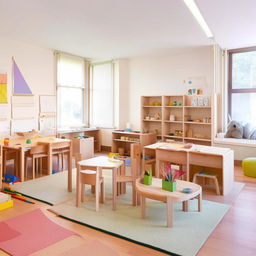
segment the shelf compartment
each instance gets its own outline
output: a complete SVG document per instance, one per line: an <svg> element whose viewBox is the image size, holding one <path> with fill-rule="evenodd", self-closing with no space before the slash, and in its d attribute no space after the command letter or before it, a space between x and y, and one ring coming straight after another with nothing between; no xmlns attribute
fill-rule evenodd
<svg viewBox="0 0 256 256"><path fill-rule="evenodd" d="M196 122L192 122L186 121L183 123L188 124L202 125L212 125L212 123Z"/></svg>
<svg viewBox="0 0 256 256"><path fill-rule="evenodd" d="M183 139L188 140L204 141L211 142L211 139L203 138L196 138L186 137Z"/></svg>
<svg viewBox="0 0 256 256"><path fill-rule="evenodd" d="M148 122L162 122L162 120L153 120L143 119L143 121Z"/></svg>
<svg viewBox="0 0 256 256"><path fill-rule="evenodd" d="M112 140L121 142L130 143L140 143L140 141L124 140L118 139L114 139Z"/></svg>

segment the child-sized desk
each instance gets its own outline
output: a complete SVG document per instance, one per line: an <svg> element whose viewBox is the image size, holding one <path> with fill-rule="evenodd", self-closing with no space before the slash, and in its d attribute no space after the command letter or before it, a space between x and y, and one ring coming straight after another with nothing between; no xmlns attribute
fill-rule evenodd
<svg viewBox="0 0 256 256"><path fill-rule="evenodd" d="M155 176L160 178L160 163L163 161L176 163L181 165L186 166L186 180L188 181L192 180L191 170L191 166L200 166L214 168L218 169L219 178L219 183L221 184L222 188L221 194L224 195L228 194L231 190L233 186L234 178L234 153L231 149L227 148L213 147L211 146L195 145L190 149L185 149L182 144L162 143L158 143L144 147L144 154L147 149L155 150L156 165L156 169Z"/></svg>
<svg viewBox="0 0 256 256"><path fill-rule="evenodd" d="M24 180L24 174L25 152L29 150L31 147L42 144L47 144L48 146L48 156L47 173L49 176L52 172L52 152L53 148L55 150L63 147L63 143L65 143L66 149L67 149L65 153L68 155L68 191L72 192L72 144L70 140L65 139L61 139L50 137L47 137L43 138L31 138L31 144L26 144L27 138L23 138L11 139L8 146L3 146L3 153L11 151L16 151L18 155L20 180L22 183ZM5 168L4 165L3 168Z"/></svg>

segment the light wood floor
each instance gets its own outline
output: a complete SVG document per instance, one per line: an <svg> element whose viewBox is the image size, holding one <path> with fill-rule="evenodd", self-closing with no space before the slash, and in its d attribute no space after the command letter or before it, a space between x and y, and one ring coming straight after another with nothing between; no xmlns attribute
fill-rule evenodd
<svg viewBox="0 0 256 256"><path fill-rule="evenodd" d="M256 179L246 177L243 175L240 167L235 167L235 180L246 183L246 184L231 208L208 239L199 252L197 256L252 256L256 255ZM63 219L55 216L52 212L47 211L48 205L38 202L34 205L30 205L20 201L15 200L15 206L11 209L1 212L0 217L0 221L19 215L37 208L41 208L49 218L60 225L78 233L86 240L95 238L118 252L120 256L126 256L130 255L141 256L156 256L167 255L157 251L120 239L69 221ZM0 255L7 255L5 254L0 252Z"/></svg>

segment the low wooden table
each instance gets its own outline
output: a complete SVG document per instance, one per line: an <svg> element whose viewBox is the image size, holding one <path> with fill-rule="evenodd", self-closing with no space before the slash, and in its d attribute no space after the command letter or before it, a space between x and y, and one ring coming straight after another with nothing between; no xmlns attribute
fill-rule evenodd
<svg viewBox="0 0 256 256"><path fill-rule="evenodd" d="M162 189L162 180L158 178L152 178L152 185L146 185L142 184L140 178L136 182L136 191L140 194L141 202L141 210L142 218L146 218L146 198L161 201L167 204L167 227L173 227L173 203L179 202L183 202L183 211L188 211L188 200L195 198L199 199L198 200L198 211L202 211L202 189L200 185L190 182L179 180L177 180L177 191L173 192L170 192ZM188 188L192 189L192 193L188 194L182 192L183 188Z"/></svg>
<svg viewBox="0 0 256 256"><path fill-rule="evenodd" d="M116 202L117 188L116 184L117 170L122 166L123 162L118 160L114 161L109 160L109 158L105 156L99 156L97 157L91 158L78 162L77 174L76 189L76 206L79 207L81 203L81 186L80 182L81 176L80 170L81 172L81 167L96 167L97 169L96 171L100 172L99 178L100 177L102 176L102 169L111 169L112 171L112 194L113 198L112 203L112 209L116 211ZM99 207L97 204L96 209Z"/></svg>

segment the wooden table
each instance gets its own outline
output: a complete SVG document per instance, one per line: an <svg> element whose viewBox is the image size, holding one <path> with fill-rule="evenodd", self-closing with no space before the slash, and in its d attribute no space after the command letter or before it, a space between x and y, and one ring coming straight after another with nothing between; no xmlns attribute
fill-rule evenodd
<svg viewBox="0 0 256 256"><path fill-rule="evenodd" d="M96 167L98 172L100 172L99 178L102 174L102 169L111 169L112 171L112 194L113 198L112 203L112 209L116 211L116 200L117 190L117 186L115 186L116 182L117 170L122 166L123 162L122 161L114 160L116 161L109 160L109 158L105 156L98 156L100 157L96 157L84 160L78 162L77 174L76 191L76 206L79 207L81 203L81 192L80 175L81 175L80 171L82 166L91 167Z"/></svg>
<svg viewBox="0 0 256 256"><path fill-rule="evenodd" d="M170 192L162 189L162 180L158 178L152 178L152 185L145 185L141 183L140 178L136 182L136 189L140 195L141 201L141 212L142 218L146 218L146 198L161 201L167 204L167 227L173 227L173 204L179 202L183 202L183 211L188 211L188 200L195 198L199 199L198 200L198 211L202 211L202 190L201 186L194 183L189 182L180 180L177 180L177 191L173 192ZM188 194L181 192L183 188L192 188L192 193Z"/></svg>
<svg viewBox="0 0 256 256"><path fill-rule="evenodd" d="M145 156L147 148L155 151L156 165L156 169L155 176L160 178L160 165L162 161L171 162L182 165L186 167L186 180L189 181L190 179L190 166L194 165L221 169L221 175L220 182L221 180L222 189L221 194L224 195L228 194L231 190L233 186L234 178L234 153L231 149L227 148L216 147L199 145L195 145L190 149L185 149L183 144L171 143L157 143L144 147L143 153Z"/></svg>
<svg viewBox="0 0 256 256"><path fill-rule="evenodd" d="M31 144L27 144L26 142L27 138L23 138L11 139L8 146L3 146L3 152L13 151L13 150L17 152L19 156L19 165L20 181L23 182L24 180L24 172L25 152L27 151L32 147L41 144L46 144L49 146L48 151L48 156L47 173L49 176L52 172L52 149L54 148L58 148L58 146L62 146L63 143L68 143L68 153L67 151L68 159L68 191L71 192L72 190L72 145L70 140L65 139L61 139L50 137L47 137L43 138L32 138L31 140Z"/></svg>

